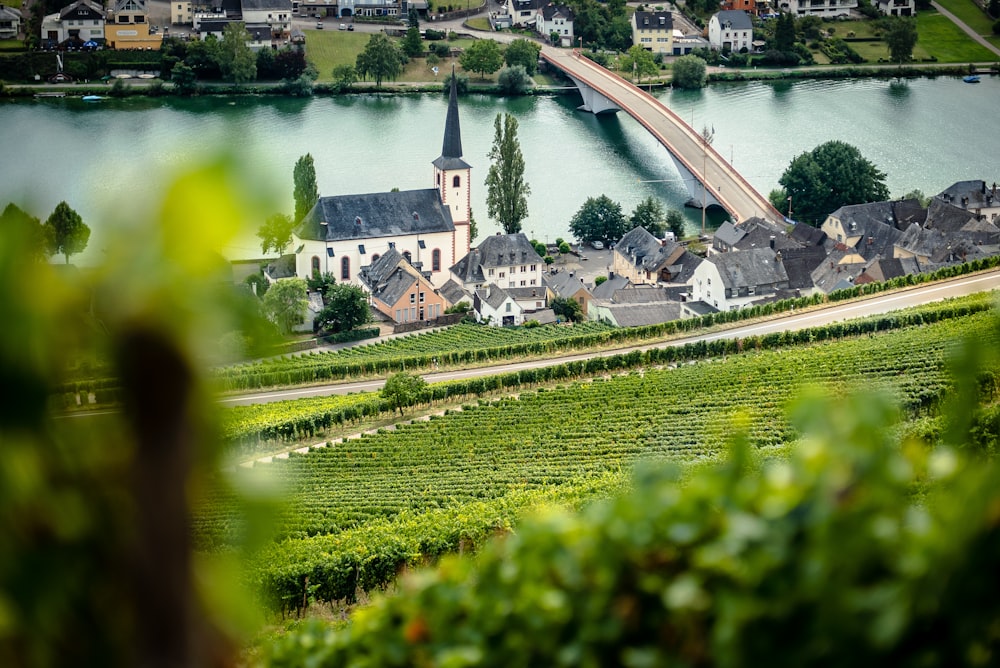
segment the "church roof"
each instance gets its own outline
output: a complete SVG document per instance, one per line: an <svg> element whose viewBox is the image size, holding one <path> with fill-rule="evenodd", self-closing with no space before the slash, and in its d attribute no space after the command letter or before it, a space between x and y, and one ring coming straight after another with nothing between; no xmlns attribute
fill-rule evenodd
<svg viewBox="0 0 1000 668"><path fill-rule="evenodd" d="M452 75L442 150L442 155L432 163L441 170L467 169L471 167L462 158L462 152L461 134L457 98L457 80L453 70Z"/></svg>
<svg viewBox="0 0 1000 668"><path fill-rule="evenodd" d="M442 205L438 189L432 189L321 197L300 224L296 232L298 237L305 240L336 241L443 232L451 232L455 230L449 210Z"/></svg>

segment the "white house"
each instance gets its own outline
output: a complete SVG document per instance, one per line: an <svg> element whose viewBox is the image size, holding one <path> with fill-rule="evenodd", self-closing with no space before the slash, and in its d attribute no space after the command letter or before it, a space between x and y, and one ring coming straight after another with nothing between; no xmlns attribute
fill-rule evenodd
<svg viewBox="0 0 1000 668"><path fill-rule="evenodd" d="M888 16L902 16L907 17L916 15L916 7L915 0L876 0L874 4L878 8L880 12Z"/></svg>
<svg viewBox="0 0 1000 668"><path fill-rule="evenodd" d="M550 0L512 0L503 7L510 16L510 22L512 26L528 28L534 28L537 24L537 16L542 7L547 4Z"/></svg>
<svg viewBox="0 0 1000 668"><path fill-rule="evenodd" d="M358 274L362 265L370 265L389 249L394 248L420 270L429 273L431 283L438 288L450 279L449 268L469 250L471 168L463 159L455 83L453 79L446 121L442 155L433 162L435 187L418 190L321 197L301 222L292 237L297 276L304 277L329 272L342 282L359 283Z"/></svg>
<svg viewBox="0 0 1000 668"><path fill-rule="evenodd" d="M775 297L789 286L789 279L780 259L772 249L766 247L752 249L739 252L714 255L708 258L695 269L691 282L691 296L693 301L700 301L719 311L736 310L753 303Z"/></svg>
<svg viewBox="0 0 1000 668"><path fill-rule="evenodd" d="M242 21L249 27L254 26L266 26L270 29L271 37L275 39L287 38L290 34L292 13L292 0L241 0Z"/></svg>
<svg viewBox="0 0 1000 668"><path fill-rule="evenodd" d="M566 47L572 46L574 39L573 23L576 15L569 7L550 3L541 8L536 17L536 31L541 35L546 38L553 34L559 34L559 45Z"/></svg>
<svg viewBox="0 0 1000 668"><path fill-rule="evenodd" d="M61 43L69 39L76 41L104 40L106 19L104 8L99 4L90 0L78 0L56 13L45 16L42 21L40 36L43 42Z"/></svg>
<svg viewBox="0 0 1000 668"><path fill-rule="evenodd" d="M523 288L544 290L542 277L544 262L525 235L521 233L507 235L499 234L487 237L475 248L450 268L453 280L471 295L476 290L491 284L507 289Z"/></svg>
<svg viewBox="0 0 1000 668"><path fill-rule="evenodd" d="M804 16L809 15L824 18L849 17L851 10L858 9L858 0L779 0L778 9L785 12L789 12L797 16Z"/></svg>
<svg viewBox="0 0 1000 668"><path fill-rule="evenodd" d="M753 29L751 17L747 12L740 10L728 10L718 12L710 18L708 28L709 43L713 49L729 52L750 52L753 47Z"/></svg>
<svg viewBox="0 0 1000 668"><path fill-rule="evenodd" d="M0 39L10 40L17 39L20 29L22 17L21 12L17 9L0 4Z"/></svg>

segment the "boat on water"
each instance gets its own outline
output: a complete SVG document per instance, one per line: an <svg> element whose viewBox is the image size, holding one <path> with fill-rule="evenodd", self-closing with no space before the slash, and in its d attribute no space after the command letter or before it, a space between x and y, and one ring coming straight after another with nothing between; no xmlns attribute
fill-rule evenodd
<svg viewBox="0 0 1000 668"><path fill-rule="evenodd" d="M95 95L86 95L82 97L82 101L90 102L99 101L105 99L103 96Z"/></svg>
<svg viewBox="0 0 1000 668"><path fill-rule="evenodd" d="M963 81L967 83L979 83L980 79L979 75L968 75L963 77Z"/></svg>

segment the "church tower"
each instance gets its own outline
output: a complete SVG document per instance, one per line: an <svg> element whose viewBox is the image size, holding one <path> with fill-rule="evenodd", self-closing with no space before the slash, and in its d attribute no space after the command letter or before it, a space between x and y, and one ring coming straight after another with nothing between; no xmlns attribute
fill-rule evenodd
<svg viewBox="0 0 1000 668"><path fill-rule="evenodd" d="M456 79L453 68L442 152L441 156L433 161L435 185L439 191L442 203L450 211L455 228L454 253L456 260L463 257L469 252L471 243L470 229L471 209L471 166L462 159L461 135L458 108Z"/></svg>

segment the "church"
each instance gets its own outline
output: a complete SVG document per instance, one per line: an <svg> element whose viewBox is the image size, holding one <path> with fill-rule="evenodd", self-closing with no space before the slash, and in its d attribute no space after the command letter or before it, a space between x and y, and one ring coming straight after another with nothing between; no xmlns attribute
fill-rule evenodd
<svg viewBox="0 0 1000 668"><path fill-rule="evenodd" d="M340 282L358 284L362 267L371 265L390 249L394 249L428 277L432 285L437 289L449 280L451 267L470 251L471 187L471 166L463 160L456 83L452 77L441 155L432 162L434 187L418 190L321 197L299 224L292 238L292 246L295 250L295 274L303 278L322 273L330 273Z"/></svg>

